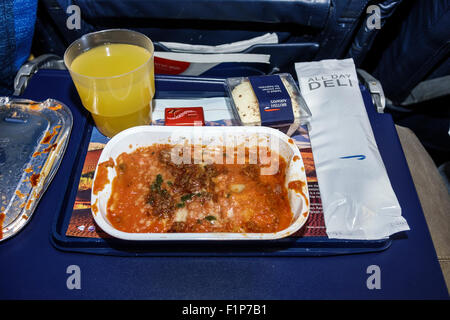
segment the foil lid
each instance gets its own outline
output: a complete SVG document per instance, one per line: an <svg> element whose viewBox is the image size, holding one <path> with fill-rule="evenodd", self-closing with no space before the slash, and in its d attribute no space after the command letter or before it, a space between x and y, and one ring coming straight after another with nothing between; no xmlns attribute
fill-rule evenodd
<svg viewBox="0 0 450 320"><path fill-rule="evenodd" d="M20 231L30 219L42 195L50 183L58 169L66 149L73 123L73 119L70 109L60 102L50 99L43 102L37 102L29 100L0 97L0 241L6 240Z"/></svg>

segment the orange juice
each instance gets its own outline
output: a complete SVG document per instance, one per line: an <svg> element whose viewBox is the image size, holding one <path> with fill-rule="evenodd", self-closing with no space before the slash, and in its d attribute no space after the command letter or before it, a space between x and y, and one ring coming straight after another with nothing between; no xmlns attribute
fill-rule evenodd
<svg viewBox="0 0 450 320"><path fill-rule="evenodd" d="M72 77L84 107L89 110L98 129L105 135L110 137L123 130L132 126L148 124L151 122L151 101L155 93L154 76L153 54L144 48L136 45L115 43L98 46L82 53L73 60L70 67Z"/></svg>

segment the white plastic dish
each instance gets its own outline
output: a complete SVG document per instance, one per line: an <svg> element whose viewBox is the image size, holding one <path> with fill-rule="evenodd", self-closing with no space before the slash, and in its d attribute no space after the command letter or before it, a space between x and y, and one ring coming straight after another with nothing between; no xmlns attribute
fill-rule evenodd
<svg viewBox="0 0 450 320"><path fill-rule="evenodd" d="M92 213L94 219L100 228L113 237L126 240L148 241L154 240L270 240L284 238L298 231L307 221L309 214L309 197L305 170L302 158L298 148L288 136L277 130L267 127L190 127L156 126L140 126L128 129L119 133L108 142L103 150L98 163L108 161L111 157L114 161L123 152L129 153L140 147L149 146L155 144L168 144L179 145L183 143L205 145L212 148L219 146L240 145L244 143L249 148L257 144L268 146L279 154L285 159L287 164L285 185L288 191L288 196L293 216L290 226L283 230L272 233L138 233L123 232L114 228L107 218L107 203L111 193L111 185L116 173L115 168L108 168L108 182L102 190L95 194L91 193L91 207L97 207ZM298 180L302 181L303 189L301 193L288 187L289 182ZM98 165L94 177L94 182L97 175Z"/></svg>

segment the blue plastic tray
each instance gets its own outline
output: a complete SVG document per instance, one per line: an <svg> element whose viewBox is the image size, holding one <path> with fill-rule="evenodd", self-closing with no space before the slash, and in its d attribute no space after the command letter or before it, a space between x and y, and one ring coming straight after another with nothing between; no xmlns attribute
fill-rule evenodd
<svg viewBox="0 0 450 320"><path fill-rule="evenodd" d="M133 242L107 238L79 238L65 235L71 216L81 174L93 126L87 114L82 109L74 87L67 72L58 71L56 74L60 81L66 81L67 95L71 100L68 105L76 109L74 122L78 121L81 127L76 133L66 152L73 164L71 172L67 172L68 181L67 188L62 195L61 210L55 215L50 240L57 249L65 251L106 255L129 256L292 256L322 256L374 252L387 249L391 243L390 239L372 241L344 240L329 239L325 237L284 238L279 240L247 242L240 241L226 242ZM192 98L221 97L226 96L225 83L223 79L164 76L156 76L156 98ZM370 95L365 88L361 88L371 122L377 121L377 115L371 101ZM55 76L55 71L48 71Z"/></svg>

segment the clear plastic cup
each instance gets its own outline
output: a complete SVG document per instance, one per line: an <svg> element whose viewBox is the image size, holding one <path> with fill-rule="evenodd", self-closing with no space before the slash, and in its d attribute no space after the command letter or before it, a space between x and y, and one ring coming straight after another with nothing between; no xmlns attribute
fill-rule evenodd
<svg viewBox="0 0 450 320"><path fill-rule="evenodd" d="M70 73L83 105L91 114L98 130L106 136L111 137L121 131L134 126L151 124L152 100L155 92L154 75L154 47L152 42L147 36L135 31L123 29L110 29L87 34L74 42L68 47L64 55L64 62Z"/></svg>

